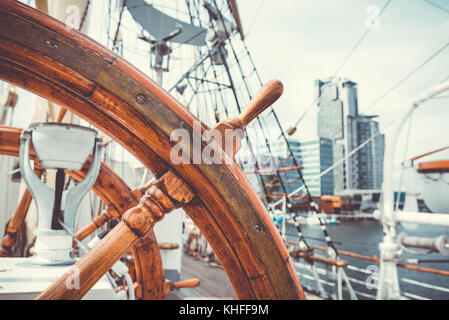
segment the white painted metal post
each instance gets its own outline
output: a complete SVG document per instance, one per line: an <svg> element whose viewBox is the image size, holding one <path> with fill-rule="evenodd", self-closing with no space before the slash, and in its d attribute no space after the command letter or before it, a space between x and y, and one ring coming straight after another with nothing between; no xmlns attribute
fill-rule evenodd
<svg viewBox="0 0 449 320"><path fill-rule="evenodd" d="M339 300L343 300L342 285L342 276L340 270L340 268L337 268L337 299Z"/></svg>
<svg viewBox="0 0 449 320"><path fill-rule="evenodd" d="M327 294L324 289L320 282L320 279L315 267L314 267L313 263L311 266L310 264L310 268L313 274L315 280L317 284L317 287L320 293L320 296L323 298L327 298Z"/></svg>
<svg viewBox="0 0 449 320"><path fill-rule="evenodd" d="M357 296L355 293L354 289L353 289L349 279L345 272L343 268L339 268L339 272L340 272L343 279L346 283L346 285L348 289L350 296L351 300L358 300Z"/></svg>
<svg viewBox="0 0 449 320"><path fill-rule="evenodd" d="M416 108L434 96L449 89L449 81L444 83L436 86L417 99L407 111L400 117L391 134L386 145L384 160L383 200L380 212L380 219L383 225L384 233L383 242L379 244L381 262L380 265L379 286L377 294L377 299L381 300L386 299L400 299L400 290L398 280L396 264L396 259L401 251L396 240L396 215L394 211L394 192L393 188L394 166L394 155L399 135L408 118L409 118Z"/></svg>

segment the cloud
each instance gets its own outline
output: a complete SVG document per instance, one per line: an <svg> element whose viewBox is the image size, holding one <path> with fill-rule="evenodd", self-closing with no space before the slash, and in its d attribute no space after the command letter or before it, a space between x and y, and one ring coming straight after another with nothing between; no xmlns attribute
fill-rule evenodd
<svg viewBox="0 0 449 320"><path fill-rule="evenodd" d="M386 1L345 1L320 0L316 1L266 1L247 40L248 46L259 70L264 79L277 78L284 82L285 88L284 95L275 107L285 128L299 118L313 100L313 83L315 79L330 77L366 29L365 24L367 17L366 8L370 5L376 5L381 8ZM360 108L364 110L373 102L414 69L447 41L449 30L449 21L445 15L423 2L393 1L382 16L379 30L371 30L339 74L358 83ZM381 127L385 127L408 107L416 96L436 84L449 74L449 48L441 54L367 112L380 115ZM441 119L446 113L441 106L446 105L448 101L434 101L430 107L426 106L427 112L418 112L413 120L416 131L428 134L429 138L417 138L410 142L411 150L418 152L445 143L447 133L446 124ZM311 133L316 131L316 116L314 108L301 125L299 132ZM253 2L240 1L243 22L252 21L254 12L249 8L259 6ZM436 134L437 130L445 134Z"/></svg>

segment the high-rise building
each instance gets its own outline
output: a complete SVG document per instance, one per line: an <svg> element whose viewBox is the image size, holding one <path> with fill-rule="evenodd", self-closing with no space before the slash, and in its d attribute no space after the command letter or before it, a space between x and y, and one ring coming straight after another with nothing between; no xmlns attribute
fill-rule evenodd
<svg viewBox="0 0 449 320"><path fill-rule="evenodd" d="M311 139L302 139L299 143L299 164L304 167L302 171L303 177L312 196L317 196L333 194L334 185L333 184L333 173L332 171L319 178L318 177L321 173L332 165L333 161L333 150L332 141L328 139L316 137Z"/></svg>
<svg viewBox="0 0 449 320"><path fill-rule="evenodd" d="M377 134L378 136L372 141L370 142L359 151L356 156L358 157L359 176L358 187L360 189L380 189L383 181L383 158L385 143L383 134L379 135L379 123L373 120L374 116L359 116L356 121L358 137L358 146Z"/></svg>
<svg viewBox="0 0 449 320"><path fill-rule="evenodd" d="M325 194L333 194L333 174L331 171L322 177L317 178L322 172L333 164L332 142L330 139L315 137L315 138L299 141L292 139L288 139L288 144L283 140L270 144L271 153L275 159L269 166L273 169L278 168L280 176L283 182L285 190L290 193L303 185L299 177L295 163L290 155L289 146L298 165L303 167L302 172L303 177L312 196L319 196ZM266 170L264 173L264 180L271 179L277 182L274 184L269 181L267 183L270 193L282 193L282 187L275 177L269 177L276 174L275 170L270 171ZM253 185L257 182L254 176L249 178ZM261 148L263 155L267 153L266 147ZM299 194L305 194L305 190L303 192Z"/></svg>
<svg viewBox="0 0 449 320"><path fill-rule="evenodd" d="M257 150L257 154L253 156L242 154L239 155L239 162L247 177L257 193L260 195L269 194L272 200L278 200L298 188L303 185L296 170L300 169L295 166L295 162L293 158L288 156L289 154L286 144L280 142L271 145L269 153L266 146L260 146ZM298 153L298 146L296 141L292 141L291 147L299 166ZM256 156L258 165L256 167L254 156Z"/></svg>
<svg viewBox="0 0 449 320"><path fill-rule="evenodd" d="M379 133L379 125L377 121L373 120L374 116L363 116L358 114L358 103L357 84L345 78L331 78L324 81L318 79L315 83L318 111L318 136L332 140L333 148L333 163L338 162L362 143ZM373 141L369 143L356 154L334 168L334 194L345 190L368 189L381 189L383 170L384 136L379 134Z"/></svg>

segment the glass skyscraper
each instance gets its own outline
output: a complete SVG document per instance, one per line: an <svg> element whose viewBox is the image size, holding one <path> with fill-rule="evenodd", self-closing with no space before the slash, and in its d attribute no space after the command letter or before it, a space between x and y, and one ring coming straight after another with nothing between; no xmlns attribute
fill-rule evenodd
<svg viewBox="0 0 449 320"><path fill-rule="evenodd" d="M373 120L374 116L358 115L358 103L357 84L347 79L335 78L325 80L317 80L315 84L318 112L318 136L332 140L333 147L333 164L338 162L361 144L379 133L379 125L377 121ZM334 172L334 194L347 190L368 189L381 189L383 170L384 136L380 133L376 138L347 160L335 167Z"/></svg>
<svg viewBox="0 0 449 320"><path fill-rule="evenodd" d="M322 177L318 177L322 172L332 165L333 161L332 140L317 137L315 138L300 141L292 139L287 140L298 165L303 168L301 172L312 196L319 196L329 194L333 194L333 173L330 172ZM290 154L287 144L282 140L270 145L271 152L275 159L270 166L273 169L277 168L283 182L285 190L289 193L302 186L301 181L293 159L289 156ZM277 179L272 175L276 175L276 170L266 171L263 176L270 193L283 194L282 187ZM255 176L250 176L250 181L254 184L258 182ZM262 154L266 154L266 148L261 147ZM259 185L256 190L262 188ZM306 194L304 191L299 194Z"/></svg>

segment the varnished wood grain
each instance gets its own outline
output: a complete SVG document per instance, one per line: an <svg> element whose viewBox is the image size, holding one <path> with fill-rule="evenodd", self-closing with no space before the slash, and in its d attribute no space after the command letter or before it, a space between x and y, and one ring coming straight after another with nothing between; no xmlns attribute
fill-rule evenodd
<svg viewBox="0 0 449 320"><path fill-rule="evenodd" d="M121 217L121 213L111 206L112 207L107 207L99 216L95 217L93 221L80 230L76 233L76 238L78 241L82 241L106 224L109 220L110 221L114 219L120 219Z"/></svg>
<svg viewBox="0 0 449 320"><path fill-rule="evenodd" d="M245 38L245 37L241 20L236 0L228 0L229 5L232 13L233 14L236 25L242 40L246 39Z"/></svg>
<svg viewBox="0 0 449 320"><path fill-rule="evenodd" d="M263 204L257 196L241 170L236 164L216 165L176 165L169 159L172 142L168 139L172 130L183 127L192 133L195 117L187 112L180 104L154 83L109 51L74 30L69 30L60 23L14 1L6 0L0 3L0 36L7 41L13 41L53 68L75 72L77 76L95 84L95 91L86 94L81 84L74 83L69 86L58 80L58 74L49 67L39 68L28 65L26 61L3 52L8 50L0 49L0 77L34 92L67 108L93 124L123 145L160 177L166 166L173 167L195 190L200 199L200 205L207 209L213 220L226 223L213 224L209 236L220 236L228 245L226 250L220 250L219 260L230 260L226 265L228 275L248 281L232 281L239 297L283 299L295 299L303 297L299 282L291 269L287 251L277 231L270 220ZM263 270L259 277L264 284L262 289L255 285L243 286L251 279L247 277L255 267ZM238 268L232 252L237 247L241 250L246 250L251 262L245 263ZM59 46L51 48L45 44L48 39L55 39ZM143 94L147 98L143 104L136 101L137 94ZM215 251L222 245L218 242L210 242ZM113 102L99 105L94 99ZM208 127L202 126L200 130L201 135ZM203 218L197 217L195 223L199 224ZM24 32L30 37L21 37ZM267 292L262 296L261 291Z"/></svg>
<svg viewBox="0 0 449 320"><path fill-rule="evenodd" d="M258 92L250 102L248 106L241 113L238 118L242 123L244 127L245 127L259 115L270 106L277 100L279 99L283 92L283 87L282 83L278 80L271 80L266 83Z"/></svg>
<svg viewBox="0 0 449 320"><path fill-rule="evenodd" d="M226 119L220 122L215 126L210 134L212 138L216 140L218 144L222 146L222 149L232 157L234 157L241 147L241 141L244 136L244 131L245 127L278 99L282 94L283 90L283 86L281 82L277 80L271 80L262 87L248 105L237 118Z"/></svg>
<svg viewBox="0 0 449 320"><path fill-rule="evenodd" d="M160 281L165 278L164 271L160 254L158 250L155 250L156 242L154 237L145 237L136 241L132 249L134 260L134 264L136 276L136 280L140 285L140 299L149 300L159 300L164 298L164 281Z"/></svg>
<svg viewBox="0 0 449 320"><path fill-rule="evenodd" d="M15 245L17 240L18 234L22 229L24 224L25 218L31 203L32 199L30 192L26 189L13 215L8 224L5 235L3 237L1 244L0 257L8 257L10 256Z"/></svg>
<svg viewBox="0 0 449 320"><path fill-rule="evenodd" d="M108 208L98 217L77 233L77 239L81 241L91 234L111 219L116 218L120 218L125 211L132 207L136 206L141 197L154 182L153 180L141 187L131 191L127 185L106 165L102 164L98 177L94 185L93 189L105 203L109 204ZM156 239L153 231L141 243L140 239L132 251L136 261L140 262L135 267L138 271L138 280L146 290L143 299L163 299L162 287L165 280L161 258ZM15 235L21 228L24 222L25 206L29 205L32 198L26 195L22 199L17 209L19 214L13 216L14 218L8 227L8 232L2 242L3 247L0 251L0 256L9 256L10 250L15 244ZM20 146L20 136L23 129L5 126L0 126L0 154L18 157ZM67 173L80 182L87 173L90 164L87 162L80 171L68 171ZM150 292L160 292L160 295L152 295L147 293ZM31 148L31 157L34 158L35 154L33 148Z"/></svg>
<svg viewBox="0 0 449 320"><path fill-rule="evenodd" d="M196 278L192 278L192 279L185 280L177 282L168 281L164 283L164 294L165 296L169 294L176 289L185 288L195 288L199 286L200 284L200 280Z"/></svg>
<svg viewBox="0 0 449 320"><path fill-rule="evenodd" d="M311 261L318 262L327 265L335 266L338 267L343 268L347 267L348 263L347 261L337 258L332 258L330 257L317 254L313 254L306 258ZM295 249L290 251L290 255L295 258L297 259L301 258L305 258L305 254L304 250L299 249Z"/></svg>
<svg viewBox="0 0 449 320"><path fill-rule="evenodd" d="M37 300L64 300L81 299L100 278L119 260L137 238L134 232L122 221L110 232L91 250L49 287L36 297ZM79 274L80 289L69 289L67 285L73 277L74 274Z"/></svg>
<svg viewBox="0 0 449 320"><path fill-rule="evenodd" d="M63 108L59 108L61 109L59 110L55 121L58 122L62 122L63 119L67 112L67 109Z"/></svg>
<svg viewBox="0 0 449 320"><path fill-rule="evenodd" d="M159 243L159 249L164 250L174 250L179 248L179 244L175 243Z"/></svg>
<svg viewBox="0 0 449 320"><path fill-rule="evenodd" d="M92 249L54 283L40 294L36 299L54 300L65 299L81 299L90 289L128 250L137 239L149 235L156 223L164 218L165 214L170 212L193 199L194 195L188 186L173 172L169 171L156 181L141 198L137 206L130 209L124 214L120 223L114 228ZM75 270L79 276L80 282L80 288L76 289L68 288L66 284Z"/></svg>

